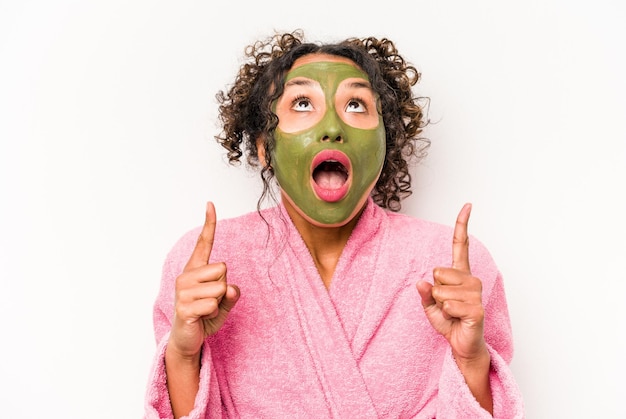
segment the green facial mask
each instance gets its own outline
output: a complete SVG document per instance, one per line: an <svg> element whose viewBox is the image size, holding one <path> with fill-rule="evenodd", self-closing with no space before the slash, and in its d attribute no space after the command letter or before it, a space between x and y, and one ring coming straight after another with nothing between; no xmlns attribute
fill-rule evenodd
<svg viewBox="0 0 626 419"><path fill-rule="evenodd" d="M287 133L277 128L275 134L275 145L272 155L272 165L280 187L292 202L301 215L316 224L332 226L344 225L352 219L361 209L380 175L385 157L385 132L382 116L374 109L369 111L377 113L378 125L371 129L357 128L346 123L336 108L336 93L342 81L355 78L368 81L367 75L356 67L346 63L327 61L318 61L302 65L290 71L286 78L286 82L296 77L306 78L318 82L324 94L325 112L320 121L312 126L303 130ZM348 175L344 185L339 181L341 174ZM318 164L319 160L327 163Z"/></svg>

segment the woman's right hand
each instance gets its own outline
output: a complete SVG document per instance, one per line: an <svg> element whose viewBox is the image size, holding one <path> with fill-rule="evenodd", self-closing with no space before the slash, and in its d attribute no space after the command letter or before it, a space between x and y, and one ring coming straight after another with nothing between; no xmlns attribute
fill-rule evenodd
<svg viewBox="0 0 626 419"><path fill-rule="evenodd" d="M175 314L167 349L169 357L173 355L185 359L199 359L202 344L206 336L215 334L223 325L230 311L239 299L240 292L237 286L227 284L227 269L225 263L208 263L213 244L216 224L216 215L213 203L208 202L206 208L206 216L204 225L191 256L182 273L176 280L175 301Z"/></svg>

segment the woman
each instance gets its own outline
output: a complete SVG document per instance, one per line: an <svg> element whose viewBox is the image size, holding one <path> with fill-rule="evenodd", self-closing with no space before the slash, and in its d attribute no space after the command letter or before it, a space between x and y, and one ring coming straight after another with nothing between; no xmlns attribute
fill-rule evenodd
<svg viewBox="0 0 626 419"><path fill-rule="evenodd" d="M259 165L267 195L275 178L280 192L280 203L271 208L217 223L214 206L208 202L204 226L185 234L168 255L154 315L158 348L147 396L146 417L411 417L523 417L521 397L508 367L512 354L512 339L502 279L486 248L466 234L471 205L466 204L460 212L454 229L399 214L400 200L411 191L407 159L422 156L429 142L419 137L424 123L422 108L411 89L418 79L417 70L405 62L389 39L353 39L330 45L303 43L301 33L279 35L247 48L248 58L230 91L218 95L224 132L218 139L235 163L245 156L250 164Z"/></svg>

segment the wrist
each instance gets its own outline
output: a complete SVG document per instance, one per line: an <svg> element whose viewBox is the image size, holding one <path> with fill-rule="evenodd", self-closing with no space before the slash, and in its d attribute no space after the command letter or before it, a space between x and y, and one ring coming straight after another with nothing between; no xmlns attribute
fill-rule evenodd
<svg viewBox="0 0 626 419"><path fill-rule="evenodd" d="M470 356L463 356L453 351L453 355L457 365L465 377L476 375L483 376L489 372L491 361L491 357L485 345L484 344L479 352Z"/></svg>
<svg viewBox="0 0 626 419"><path fill-rule="evenodd" d="M188 366L199 366L202 352L201 350L196 353L189 353L178 350L170 341L166 347L165 356L165 363L175 364L181 367Z"/></svg>
<svg viewBox="0 0 626 419"><path fill-rule="evenodd" d="M189 354L181 353L170 340L165 351L165 362L166 382L172 409L175 418L179 418L189 414L195 405L195 400L199 389L200 373L201 351L196 354Z"/></svg>
<svg viewBox="0 0 626 419"><path fill-rule="evenodd" d="M482 408L493 414L493 399L491 393L490 379L491 357L485 345L477 355L470 357L462 357L454 354L455 360L460 371L463 376L468 387Z"/></svg>

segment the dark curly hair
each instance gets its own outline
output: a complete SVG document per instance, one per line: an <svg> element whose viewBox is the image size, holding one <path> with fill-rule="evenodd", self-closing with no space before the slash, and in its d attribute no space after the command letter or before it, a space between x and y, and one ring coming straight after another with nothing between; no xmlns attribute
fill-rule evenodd
<svg viewBox="0 0 626 419"><path fill-rule="evenodd" d="M256 139L263 139L266 162L261 171L264 189L258 205L270 190L270 180L274 177L271 165L271 151L274 146L274 132L278 124L278 118L272 111L272 103L282 95L285 76L297 59L307 54L322 53L348 58L358 65L368 76L373 89L380 97L381 111L386 132L386 155L382 172L372 192L373 201L380 206L395 211L400 210L400 201L411 194L411 176L409 172L409 161L413 158L420 159L425 156L431 141L419 136L428 122L424 116L428 98L414 96L412 88L420 79L419 72L402 58L391 40L371 37L361 39L349 38L339 43L327 44L305 43L302 31L298 30L291 33L277 34L267 40L254 43L245 49L245 56L248 60L241 67L234 83L227 92L221 91L216 95L219 105L219 119L223 127L223 132L214 138L227 150L228 161L236 165L246 153L246 162L253 167L259 167Z"/></svg>

